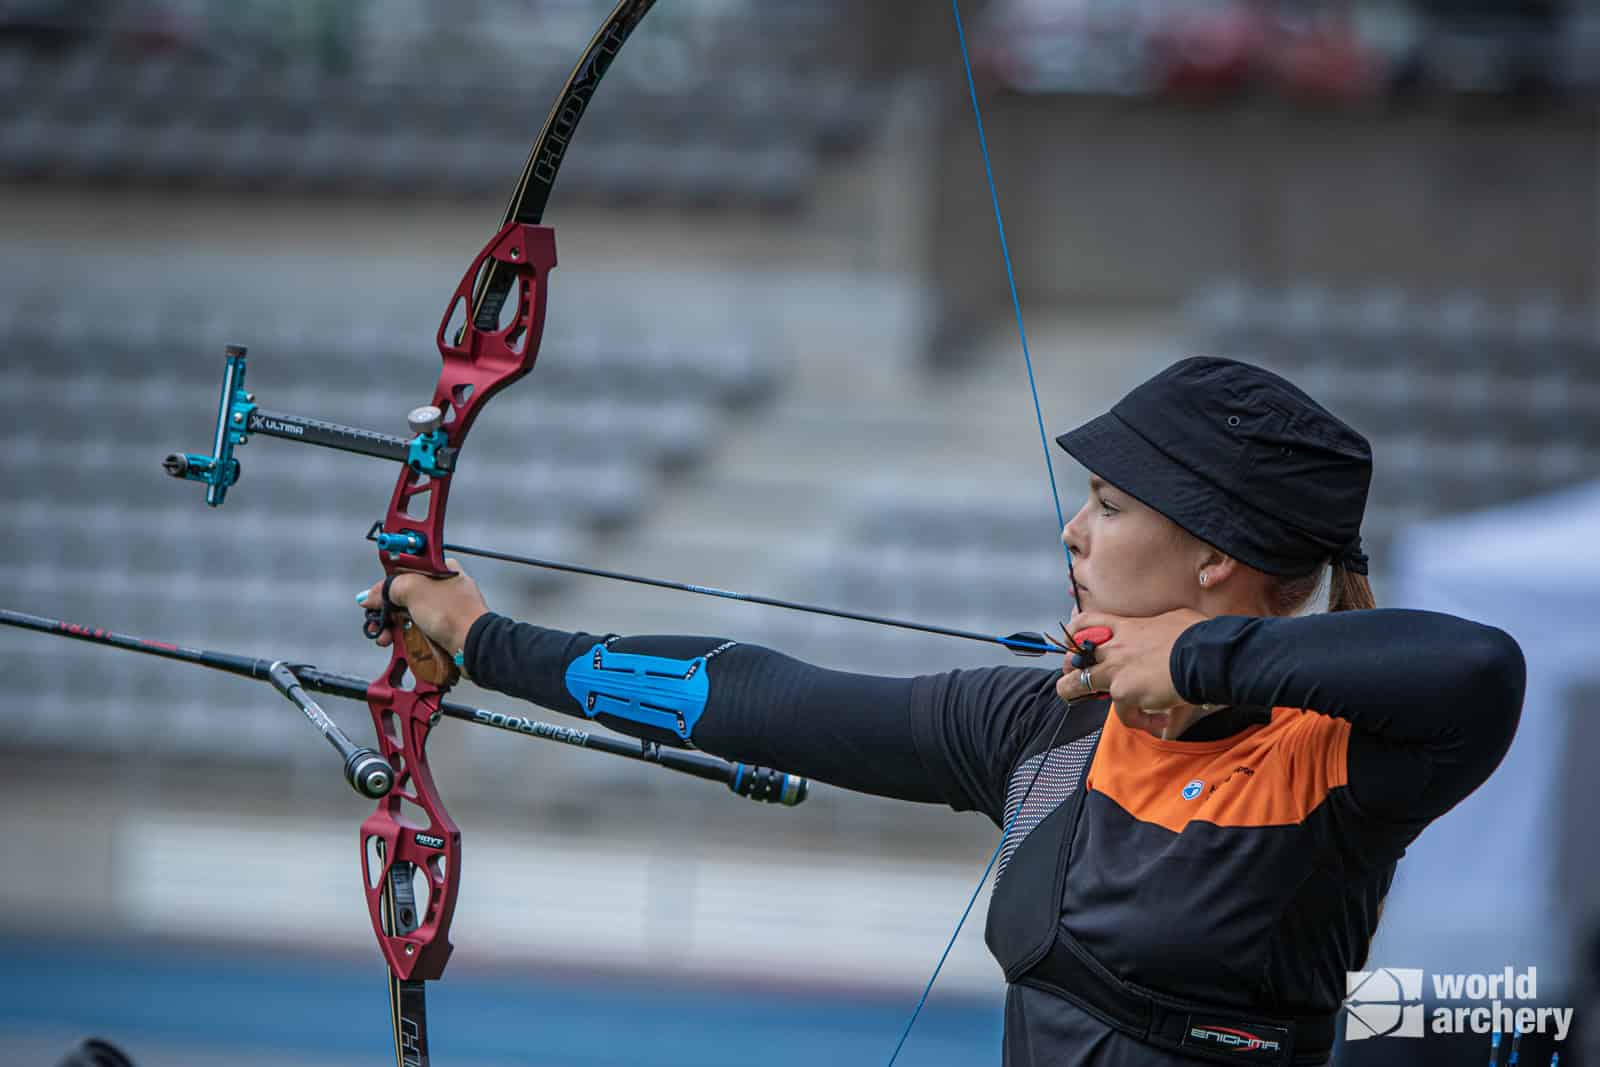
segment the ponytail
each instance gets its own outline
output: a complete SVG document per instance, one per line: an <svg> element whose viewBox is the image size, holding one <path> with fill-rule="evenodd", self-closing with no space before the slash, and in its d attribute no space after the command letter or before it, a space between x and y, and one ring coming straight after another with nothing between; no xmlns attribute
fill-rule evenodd
<svg viewBox="0 0 1600 1067"><path fill-rule="evenodd" d="M1330 613L1351 610L1371 610L1377 606L1367 576L1347 569L1336 562L1330 568L1329 590L1327 608Z"/></svg>
<svg viewBox="0 0 1600 1067"><path fill-rule="evenodd" d="M1352 610L1369 610L1377 607L1367 576L1348 569L1336 561L1330 561L1300 575L1274 578L1268 587L1268 598L1271 614L1275 616L1295 616L1306 610L1321 587L1326 574L1328 587L1326 609L1329 613Z"/></svg>

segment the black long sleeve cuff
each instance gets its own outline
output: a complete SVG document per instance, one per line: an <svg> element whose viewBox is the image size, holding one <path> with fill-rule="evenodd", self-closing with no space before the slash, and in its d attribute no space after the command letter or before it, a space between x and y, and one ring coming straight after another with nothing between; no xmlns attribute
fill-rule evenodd
<svg viewBox="0 0 1600 1067"><path fill-rule="evenodd" d="M568 664L606 637L542 628L490 612L477 619L469 630L463 649L463 660L468 676L479 685L565 714L582 715L582 710L566 688L565 673Z"/></svg>

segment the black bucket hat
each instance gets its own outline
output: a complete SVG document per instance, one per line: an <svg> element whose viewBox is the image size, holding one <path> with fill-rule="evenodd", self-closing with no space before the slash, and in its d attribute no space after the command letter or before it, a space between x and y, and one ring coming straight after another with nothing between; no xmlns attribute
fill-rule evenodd
<svg viewBox="0 0 1600 1067"><path fill-rule="evenodd" d="M1228 555L1269 574L1297 577L1330 560L1356 573L1368 573L1359 535L1371 478L1372 456L1368 440L1281 376L1248 363L1216 357L1192 357L1177 362L1131 391L1106 413L1056 438L1058 444L1083 466Z"/></svg>

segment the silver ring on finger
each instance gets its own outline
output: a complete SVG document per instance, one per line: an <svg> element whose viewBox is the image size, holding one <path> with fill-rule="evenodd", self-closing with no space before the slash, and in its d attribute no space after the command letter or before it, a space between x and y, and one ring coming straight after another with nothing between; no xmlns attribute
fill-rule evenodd
<svg viewBox="0 0 1600 1067"><path fill-rule="evenodd" d="M1086 692L1093 692L1094 688L1092 680L1092 671L1085 669L1080 671L1079 679L1081 684Z"/></svg>

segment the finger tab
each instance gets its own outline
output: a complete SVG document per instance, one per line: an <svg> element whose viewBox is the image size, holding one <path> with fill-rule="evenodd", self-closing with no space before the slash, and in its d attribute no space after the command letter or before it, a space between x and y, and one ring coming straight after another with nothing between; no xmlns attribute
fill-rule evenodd
<svg viewBox="0 0 1600 1067"><path fill-rule="evenodd" d="M1100 645L1107 644L1113 635L1111 630L1104 626L1091 626L1075 632L1073 636L1080 644L1089 643Z"/></svg>

